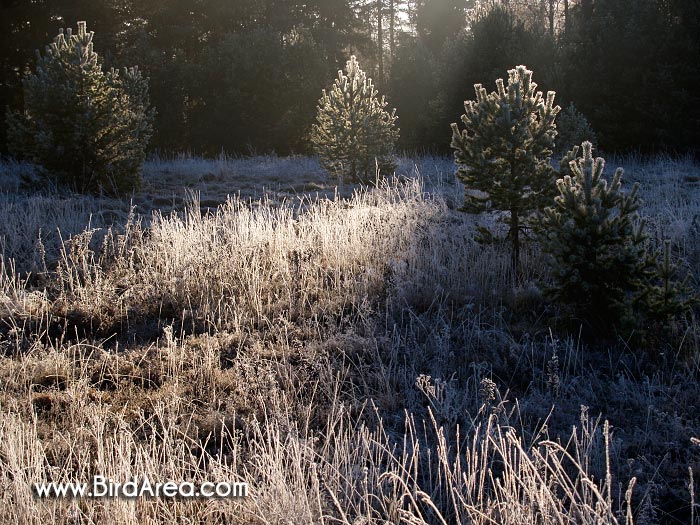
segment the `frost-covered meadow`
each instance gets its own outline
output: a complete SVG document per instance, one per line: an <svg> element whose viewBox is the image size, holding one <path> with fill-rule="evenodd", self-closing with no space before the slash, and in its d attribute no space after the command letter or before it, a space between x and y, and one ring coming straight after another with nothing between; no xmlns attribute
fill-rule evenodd
<svg viewBox="0 0 700 525"><path fill-rule="evenodd" d="M29 167L6 160L0 168L0 253L0 503L1 523L319 523L370 524L690 523L699 516L693 482L700 471L700 330L695 317L678 324L678 347L665 340L592 344L559 328L556 308L547 303L538 285L548 272L535 242L525 244L522 281L514 282L506 248L476 244L474 237L477 217L458 211L463 191L448 157L401 159L396 175L364 188L328 178L313 157L180 158L147 161L142 189L122 200L57 193L26 193L22 183L33 176ZM625 167L625 186L638 180L653 244L671 238L674 256L693 280L700 263L700 167L688 159L608 159L608 170ZM123 480L146 473L163 479L247 481L252 489L249 498L225 500L37 499L30 491L32 482L89 480L95 473ZM649 346L663 357L651 359Z"/></svg>

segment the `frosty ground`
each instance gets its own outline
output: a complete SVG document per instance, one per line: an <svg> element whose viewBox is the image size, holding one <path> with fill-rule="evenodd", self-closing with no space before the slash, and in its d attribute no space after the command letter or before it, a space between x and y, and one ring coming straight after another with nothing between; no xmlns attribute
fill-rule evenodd
<svg viewBox="0 0 700 525"><path fill-rule="evenodd" d="M458 211L463 192L449 157L402 158L395 176L364 188L327 177L313 157L153 158L145 165L143 189L123 201L25 190L33 175L30 167L5 160L0 169L0 248L3 255L0 281L0 521L10 523L336 523L687 523L698 516L692 482L700 471L700 384L700 335L695 318L678 327L680 345L658 340L641 349L625 339L597 345L563 330L537 283L547 278L547 267L532 241L523 255L523 281L514 281L505 247L474 242L477 221L498 228L496 217L475 217ZM700 166L687 159L608 158L608 173L618 166L625 168L625 186L639 181L653 246L671 239L675 257L693 278L700 266ZM252 496L241 500L39 500L30 491L32 482L87 480L98 473L122 481L138 473L170 480L226 480L250 482Z"/></svg>

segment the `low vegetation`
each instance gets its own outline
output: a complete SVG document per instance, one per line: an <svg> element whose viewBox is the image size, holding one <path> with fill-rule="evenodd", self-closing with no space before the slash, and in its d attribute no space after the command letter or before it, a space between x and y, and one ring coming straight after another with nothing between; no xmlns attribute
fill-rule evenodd
<svg viewBox="0 0 700 525"><path fill-rule="evenodd" d="M593 339L581 334L564 310L550 304L540 285L549 275L537 243L523 242L517 279L507 245L474 243L477 226L473 216L459 212L464 188L454 180L452 162L443 158L400 159L396 178L370 188L324 186L321 168L311 159L156 159L144 165L144 190L134 194L131 206L121 201L63 194L24 194L20 178L32 169L4 162L0 175L12 192L0 195L0 352L0 521L11 523L403 523L407 524L528 523L698 523L694 489L700 467L698 400L700 393L700 332L691 309L664 337ZM669 262L690 287L700 256L699 167L690 160L607 159L625 169L625 177L639 184L650 252L667 247ZM143 473L164 479L248 481L252 489L249 498L225 500L36 499L31 492L31 482L84 481L99 473L120 481ZM500 211L480 218L497 232ZM240 196L226 197L226 190L248 187ZM188 193L170 180L192 185Z"/></svg>

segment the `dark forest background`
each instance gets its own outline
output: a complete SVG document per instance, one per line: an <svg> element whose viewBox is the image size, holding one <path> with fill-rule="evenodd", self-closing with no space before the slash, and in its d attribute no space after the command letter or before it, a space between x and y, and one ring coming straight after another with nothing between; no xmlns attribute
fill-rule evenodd
<svg viewBox="0 0 700 525"><path fill-rule="evenodd" d="M152 148L161 152L189 151L196 154L305 153L309 149L305 138L314 117L321 89L329 85L352 53L397 111L401 133L400 149L413 152L448 152L451 122L459 120L465 99L473 98L473 84L482 83L491 91L495 80L516 64L528 65L542 90L555 90L562 108L573 102L595 129L601 149L608 151L697 152L700 123L700 0L113 0L2 0L0 11L0 107L19 108L22 104L21 76L35 62L35 49L43 49L62 27L76 27L77 20L86 20L105 68L138 65L150 79L151 101L158 111ZM6 152L5 131L0 127L0 152Z"/></svg>

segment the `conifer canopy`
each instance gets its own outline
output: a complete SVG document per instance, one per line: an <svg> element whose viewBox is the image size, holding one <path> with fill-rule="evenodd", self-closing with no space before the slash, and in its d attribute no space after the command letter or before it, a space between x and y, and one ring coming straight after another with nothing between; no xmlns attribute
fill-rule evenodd
<svg viewBox="0 0 700 525"><path fill-rule="evenodd" d="M641 204L636 183L628 194L622 190L622 169L618 168L609 182L603 175L605 163L603 158L593 158L591 142L582 142L582 157L577 146L567 154L562 162L563 177L557 181L558 193L551 206L545 209L541 220L540 237L543 251L550 259L553 283L549 291L554 299L571 307L578 319L600 331L610 329L614 319L621 324L631 322L635 303L642 299L650 276L652 262L647 253L644 221L637 214Z"/></svg>
<svg viewBox="0 0 700 525"><path fill-rule="evenodd" d="M113 69L104 74L97 54L93 48L93 32L87 32L86 22L78 22L77 35L69 28L65 33L61 29L42 57L38 51L35 71L26 74L23 80L24 111L7 112L9 142L14 153L37 165L45 177L84 192L124 193L136 188L140 181L140 171L145 155L145 150L151 135L154 110L150 108L147 81L136 67L126 68L120 73Z"/></svg>
<svg viewBox="0 0 700 525"><path fill-rule="evenodd" d="M351 56L346 66L346 74L338 70L338 76L329 91L324 90L318 104L317 121L312 127L310 139L324 169L336 175L348 177L351 181L366 181L374 176L376 168L385 173L393 171L396 167L393 151L399 133L395 123L397 119L394 109L390 114L386 109L387 103L384 97L378 98L378 93L372 82L360 68L356 56Z"/></svg>
<svg viewBox="0 0 700 525"><path fill-rule="evenodd" d="M452 146L457 167L456 176L465 184L465 198L464 211L481 212L489 209L510 212L508 238L511 242L513 267L517 268L520 249L520 233L527 225L527 220L532 213L542 209L554 191L555 172L550 163L556 132L555 119L560 107L554 105L555 92L549 91L545 99L532 80L532 71L521 65L509 71L507 86L501 78L496 81L497 90L490 93L480 84L475 84L476 100L465 101L465 114L460 117L466 129L460 130L456 123L452 124Z"/></svg>

